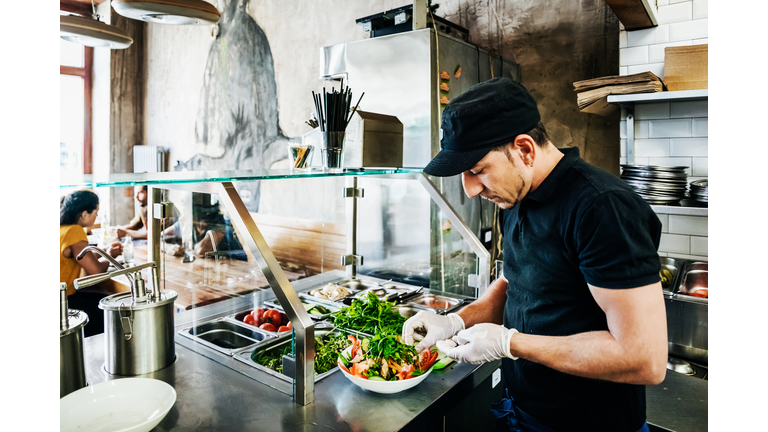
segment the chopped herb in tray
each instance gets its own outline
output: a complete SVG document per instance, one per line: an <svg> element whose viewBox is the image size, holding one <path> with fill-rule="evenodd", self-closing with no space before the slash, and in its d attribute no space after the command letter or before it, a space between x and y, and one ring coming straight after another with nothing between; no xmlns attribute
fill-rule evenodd
<svg viewBox="0 0 768 432"><path fill-rule="evenodd" d="M314 366L315 374L321 374L330 370L336 366L337 359L340 353L352 344L347 335L342 333L336 334L329 333L315 338L315 359ZM291 347L289 343L281 349L273 349L262 353L254 359L256 363L282 374L283 368L282 361L283 355L287 355L291 353Z"/></svg>
<svg viewBox="0 0 768 432"><path fill-rule="evenodd" d="M349 307L343 309L333 313L331 316L336 327L345 328L371 334L378 334L380 333L399 336L402 332L402 327L406 320L397 310L392 308L395 302L382 301L373 292L368 292L364 297L355 299Z"/></svg>

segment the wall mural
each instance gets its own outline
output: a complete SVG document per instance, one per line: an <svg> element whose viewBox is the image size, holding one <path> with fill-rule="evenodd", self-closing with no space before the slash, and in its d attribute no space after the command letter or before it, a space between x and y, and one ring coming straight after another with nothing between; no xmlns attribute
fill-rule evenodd
<svg viewBox="0 0 768 432"><path fill-rule="evenodd" d="M286 146L289 141L300 141L301 137L290 138L283 135L278 123L278 101L273 60L268 40L264 32L247 12L247 6L250 0L231 0L223 6L219 23L219 32L209 51L195 128L196 140L211 150L195 155L179 168L196 171L217 170L250 170L267 169L275 162L287 157ZM260 191L259 182L247 182L237 185L244 202L250 211L258 211ZM223 154L210 157L210 153L221 153L222 148Z"/></svg>

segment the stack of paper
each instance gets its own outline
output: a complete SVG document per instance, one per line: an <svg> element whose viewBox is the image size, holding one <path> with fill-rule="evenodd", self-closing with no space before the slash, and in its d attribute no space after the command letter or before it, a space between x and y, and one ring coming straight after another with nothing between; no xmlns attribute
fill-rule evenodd
<svg viewBox="0 0 768 432"><path fill-rule="evenodd" d="M607 103L607 95L614 95L658 92L666 90L662 80L650 71L630 75L618 76L609 76L575 82L574 89L577 93L577 101L580 111L604 115L617 108Z"/></svg>

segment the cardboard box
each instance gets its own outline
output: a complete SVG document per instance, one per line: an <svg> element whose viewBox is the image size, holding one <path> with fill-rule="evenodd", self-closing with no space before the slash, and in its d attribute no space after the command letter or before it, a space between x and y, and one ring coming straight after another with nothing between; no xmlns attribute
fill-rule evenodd
<svg viewBox="0 0 768 432"><path fill-rule="evenodd" d="M708 44L696 45L665 48L665 60L664 81L669 91L704 89L708 89Z"/></svg>

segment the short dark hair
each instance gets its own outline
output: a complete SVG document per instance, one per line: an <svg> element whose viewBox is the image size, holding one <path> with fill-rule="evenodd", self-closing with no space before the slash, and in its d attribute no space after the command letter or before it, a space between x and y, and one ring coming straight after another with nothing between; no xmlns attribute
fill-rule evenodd
<svg viewBox="0 0 768 432"><path fill-rule="evenodd" d="M77 224L79 218L83 211L92 212L98 207L99 203L98 195L89 190L79 190L60 198L60 226Z"/></svg>
<svg viewBox="0 0 768 432"><path fill-rule="evenodd" d="M540 121L534 128L526 133L541 147L542 147L549 143L549 137L544 124Z"/></svg>
<svg viewBox="0 0 768 432"><path fill-rule="evenodd" d="M539 147L542 147L549 143L549 139L548 134L545 127L542 122L538 122L538 124L532 129L525 134L530 136ZM493 148L492 151L499 151L504 152L509 159L511 156L507 150L509 142Z"/></svg>

